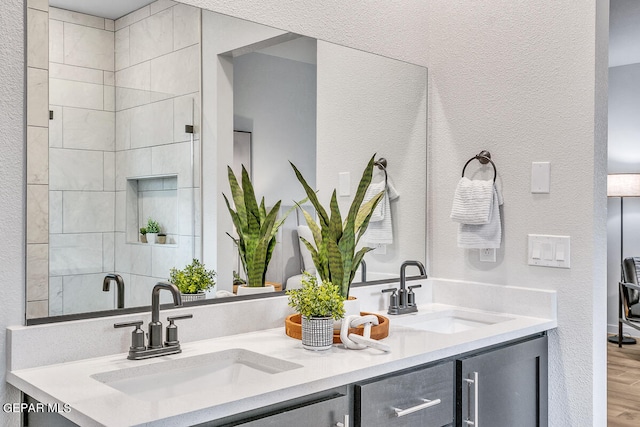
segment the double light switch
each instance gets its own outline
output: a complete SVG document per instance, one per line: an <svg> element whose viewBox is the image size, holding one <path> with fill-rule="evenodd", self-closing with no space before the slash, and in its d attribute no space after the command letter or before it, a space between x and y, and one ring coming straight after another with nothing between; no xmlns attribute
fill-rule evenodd
<svg viewBox="0 0 640 427"><path fill-rule="evenodd" d="M531 233L528 237L528 265L564 268L570 268L570 236L537 235Z"/></svg>

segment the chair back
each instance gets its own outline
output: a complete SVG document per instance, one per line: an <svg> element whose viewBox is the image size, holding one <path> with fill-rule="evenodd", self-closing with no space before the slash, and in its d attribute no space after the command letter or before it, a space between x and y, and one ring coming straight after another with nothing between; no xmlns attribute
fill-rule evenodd
<svg viewBox="0 0 640 427"><path fill-rule="evenodd" d="M631 283L639 286L640 270L640 257L630 257L625 259L624 259L622 267L622 278L625 283ZM631 306L637 304L640 300L640 292L626 287L622 286L622 290L623 302L625 307L625 311L628 311Z"/></svg>

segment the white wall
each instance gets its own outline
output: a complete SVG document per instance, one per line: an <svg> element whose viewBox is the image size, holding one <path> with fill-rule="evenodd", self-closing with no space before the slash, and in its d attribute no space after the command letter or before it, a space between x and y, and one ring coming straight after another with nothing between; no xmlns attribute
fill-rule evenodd
<svg viewBox="0 0 640 427"><path fill-rule="evenodd" d="M559 328L550 335L550 426L606 425L605 319L600 320L599 310L604 313L605 213L605 139L601 131L607 113L593 106L606 104L601 95L606 87L606 71L595 67L607 62L600 43L606 29L608 2L595 1L527 3L504 0L489 3L442 0L372 1L368 2L253 0L184 0L189 4L204 6L299 33L429 66L429 128L430 212L429 239L432 274L448 278L471 278L475 280L558 290ZM3 140L2 192L10 189L0 210L3 230L2 264L4 294L1 326L20 323L24 287L22 242L23 194L14 190L22 187L23 130L14 126L22 121L23 77L22 7L19 0L5 0L0 18L0 44L3 61L0 65ZM452 192L463 162L484 147L493 151L505 192L505 243L501 261L487 272L470 263L455 245L454 228L448 219ZM525 260L525 234L538 232L572 235L571 271L528 267ZM552 194L535 196L528 193L530 161L552 160Z"/></svg>
<svg viewBox="0 0 640 427"><path fill-rule="evenodd" d="M22 0L8 0L3 3L3 11L0 15L0 68L0 112L0 127L3 131L0 137L0 184L0 232L3 242L0 246L0 270L2 274L2 305L0 309L0 402L20 402L20 393L14 388L5 384L6 349L6 327L10 325L23 324L25 316L25 207L24 183L25 179L25 108L24 29L24 5ZM2 413L0 424L8 427L18 425L20 418L16 415Z"/></svg>

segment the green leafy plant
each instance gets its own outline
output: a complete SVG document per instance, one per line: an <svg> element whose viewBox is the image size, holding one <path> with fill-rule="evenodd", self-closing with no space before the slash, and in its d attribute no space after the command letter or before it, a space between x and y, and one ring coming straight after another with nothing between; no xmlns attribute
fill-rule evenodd
<svg viewBox="0 0 640 427"><path fill-rule="evenodd" d="M285 292L289 297L288 305L295 309L303 316L308 318L317 317L331 317L335 320L341 319L344 315L344 300L341 294L339 286L326 281L319 284L315 276L305 272L301 282L302 284L301 288L288 290Z"/></svg>
<svg viewBox="0 0 640 427"><path fill-rule="evenodd" d="M151 218L148 218L146 229L147 233L157 233L161 230L160 229L159 223Z"/></svg>
<svg viewBox="0 0 640 427"><path fill-rule="evenodd" d="M307 223L312 233L315 246L304 238L300 238L310 252L321 280L337 284L344 299L348 298L350 286L363 256L374 248L364 247L356 251L356 247L360 239L367 229L372 213L383 196L383 192L379 193L367 202L363 203L366 190L371 182L374 164L375 153L364 170L355 195L346 218L343 222L338 205L336 191L334 190L331 197L329 215L320 203L315 192L308 184L295 165L291 163L297 178L302 185L310 201L316 210L319 220L318 224L308 212L301 208Z"/></svg>
<svg viewBox="0 0 640 427"><path fill-rule="evenodd" d="M244 285L246 284L246 280L245 280L239 276L239 275L234 269L233 274L233 285L238 285L236 286Z"/></svg>
<svg viewBox="0 0 640 427"><path fill-rule="evenodd" d="M241 178L242 186L240 186L231 168L228 165L228 177L235 209L232 208L226 195L223 195L237 233L238 239L227 233L234 241L238 249L243 268L247 279L247 287L263 287L265 283L265 276L276 242L276 233L293 208L286 212L283 218L279 220L276 219L281 204L279 200L268 213L266 210L264 196L258 206L252 183L244 166L242 167Z"/></svg>
<svg viewBox="0 0 640 427"><path fill-rule="evenodd" d="M147 234L147 229L145 227L141 227L143 228L140 228L140 234L144 236L145 235Z"/></svg>
<svg viewBox="0 0 640 427"><path fill-rule="evenodd" d="M186 294L195 294L201 291L205 291L212 288L215 284L215 278L216 274L214 270L207 270L204 265L199 260L194 258L191 264L187 265L184 269L176 269L175 267L170 270L170 277L169 281L177 286L181 293Z"/></svg>

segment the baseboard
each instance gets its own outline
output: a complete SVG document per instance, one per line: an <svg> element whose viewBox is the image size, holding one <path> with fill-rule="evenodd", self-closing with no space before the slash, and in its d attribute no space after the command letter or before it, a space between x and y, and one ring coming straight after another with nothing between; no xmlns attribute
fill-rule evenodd
<svg viewBox="0 0 640 427"><path fill-rule="evenodd" d="M623 325L623 336L630 336L635 337L640 339L640 330L637 330L626 325ZM617 324L613 325L608 324L607 326L607 330L608 334L612 334L617 335L618 333L618 326Z"/></svg>

